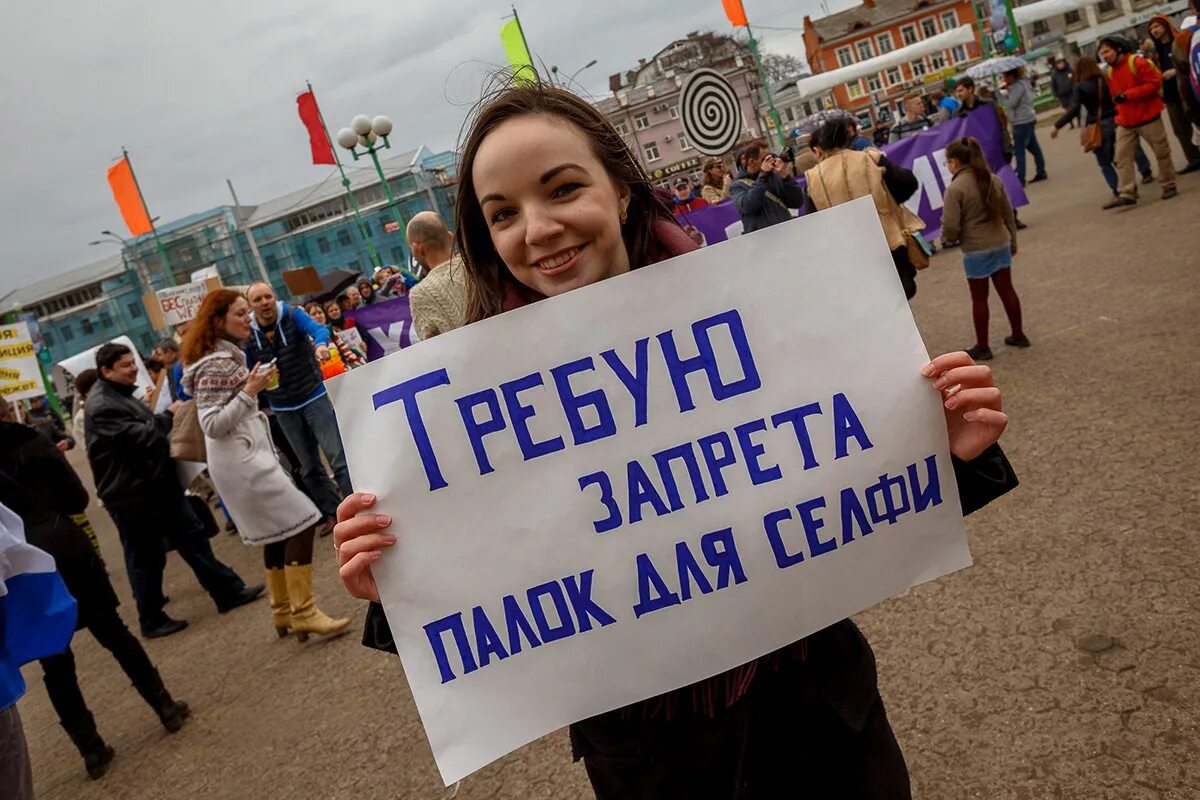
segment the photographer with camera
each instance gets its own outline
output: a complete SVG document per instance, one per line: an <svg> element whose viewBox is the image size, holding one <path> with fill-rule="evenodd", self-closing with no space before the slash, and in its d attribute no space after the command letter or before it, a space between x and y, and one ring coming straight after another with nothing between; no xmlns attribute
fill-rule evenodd
<svg viewBox="0 0 1200 800"><path fill-rule="evenodd" d="M764 141L756 141L745 146L736 154L739 173L730 187L730 194L743 222L743 233L748 233L786 221L794 217L790 210L804 207L805 194L794 179L794 153L790 148L779 155L770 154Z"/></svg>

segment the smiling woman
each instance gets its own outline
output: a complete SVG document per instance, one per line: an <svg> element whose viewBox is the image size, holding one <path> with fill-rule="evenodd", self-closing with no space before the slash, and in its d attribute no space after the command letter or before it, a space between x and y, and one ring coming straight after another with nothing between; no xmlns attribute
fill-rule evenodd
<svg viewBox="0 0 1200 800"><path fill-rule="evenodd" d="M911 797L907 769L878 693L872 650L851 620L844 620L785 648L694 684L570 725L574 758L583 760L597 798L734 798L792 796L902 800ZM468 319L473 322L693 250L697 248L652 193L649 181L619 135L590 104L562 89L525 83L500 92L481 107L463 143L455 238L462 255L469 295ZM938 357L922 370L934 390L945 391L947 429L963 511L970 513L1015 486L1015 477L996 443L1007 422L989 368L976 366L964 352ZM357 492L342 502L334 535L342 581L352 595L371 601L363 644L396 653L370 566L397 541L390 516L372 513L376 496ZM467 396L465 422L475 433L480 470L490 469L481 440L505 427L494 392L479 403L494 409L488 421L474 417L476 401ZM741 383L758 381L742 358ZM531 451L531 458L563 449L561 440L550 449ZM516 381L508 388L513 397L530 384ZM578 692L589 692L586 675L579 675ZM602 483L583 477L580 489ZM663 658L686 659L687 653L670 653ZM765 421L749 422L748 435Z"/></svg>

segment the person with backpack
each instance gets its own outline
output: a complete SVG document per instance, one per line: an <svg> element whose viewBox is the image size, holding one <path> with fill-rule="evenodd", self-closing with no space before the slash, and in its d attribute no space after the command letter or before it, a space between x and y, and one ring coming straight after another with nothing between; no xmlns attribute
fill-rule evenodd
<svg viewBox="0 0 1200 800"><path fill-rule="evenodd" d="M1012 283L1011 273L1012 259L1017 251L1017 230L1012 206L1001 180L991 172L978 141L970 136L953 141L946 149L947 166L953 176L944 198L942 236L961 241L963 263L972 299L972 313L977 343L965 352L976 361L993 359L988 342L989 311L988 306L989 279L995 286L1011 325L1011 335L1005 338L1005 345L1021 348L1030 347L1030 342L1023 332L1020 302Z"/></svg>
<svg viewBox="0 0 1200 800"><path fill-rule="evenodd" d="M1186 117L1194 128L1193 141L1200 145L1200 21L1200 0L1191 0L1189 7L1191 15L1182 22L1181 29L1176 35L1172 55L1173 61L1177 66L1176 81L1180 94L1181 104Z"/></svg>
<svg viewBox="0 0 1200 800"><path fill-rule="evenodd" d="M1129 43L1120 36L1107 36L1100 39L1099 54L1107 66L1107 87L1116 106L1116 160L1120 206L1132 206L1138 203L1138 192L1134 168L1134 149L1139 139L1145 142L1155 155L1158 165L1163 200L1178 196L1175 170L1161 117L1165 107L1161 94L1162 85L1161 76L1156 66L1144 57L1133 53Z"/></svg>
<svg viewBox="0 0 1200 800"><path fill-rule="evenodd" d="M1193 130L1183 105L1181 87L1176 79L1180 67L1186 65L1186 61L1176 62L1173 53L1178 33L1167 15L1157 14L1150 19L1148 30L1147 50L1161 72L1162 85L1161 94L1172 130L1184 153L1187 163L1179 172L1180 176L1200 170L1200 147L1193 143Z"/></svg>

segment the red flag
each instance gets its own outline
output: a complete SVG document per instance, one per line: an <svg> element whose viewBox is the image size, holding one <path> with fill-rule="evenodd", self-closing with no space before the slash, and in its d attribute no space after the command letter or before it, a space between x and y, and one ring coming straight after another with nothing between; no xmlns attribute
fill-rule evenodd
<svg viewBox="0 0 1200 800"><path fill-rule="evenodd" d="M107 178L122 216L131 235L138 236L150 232L152 227L149 215L143 204L130 164L125 157L107 169Z"/></svg>
<svg viewBox="0 0 1200 800"><path fill-rule="evenodd" d="M299 95L297 101L299 115L308 132L309 137L313 163L333 165L337 163L333 149L321 119L315 96L311 90Z"/></svg>
<svg viewBox="0 0 1200 800"><path fill-rule="evenodd" d="M742 0L722 0L725 13L731 25L735 27L747 26L748 23Z"/></svg>

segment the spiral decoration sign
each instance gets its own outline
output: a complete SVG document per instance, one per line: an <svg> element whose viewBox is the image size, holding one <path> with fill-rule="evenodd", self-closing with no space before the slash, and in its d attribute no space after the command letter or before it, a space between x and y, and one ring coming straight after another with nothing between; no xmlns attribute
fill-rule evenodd
<svg viewBox="0 0 1200 800"><path fill-rule="evenodd" d="M722 74L714 69L703 68L690 73L683 87L678 109L684 132L692 146L702 154L712 156L724 155L732 149L741 132L741 109L734 88Z"/></svg>

